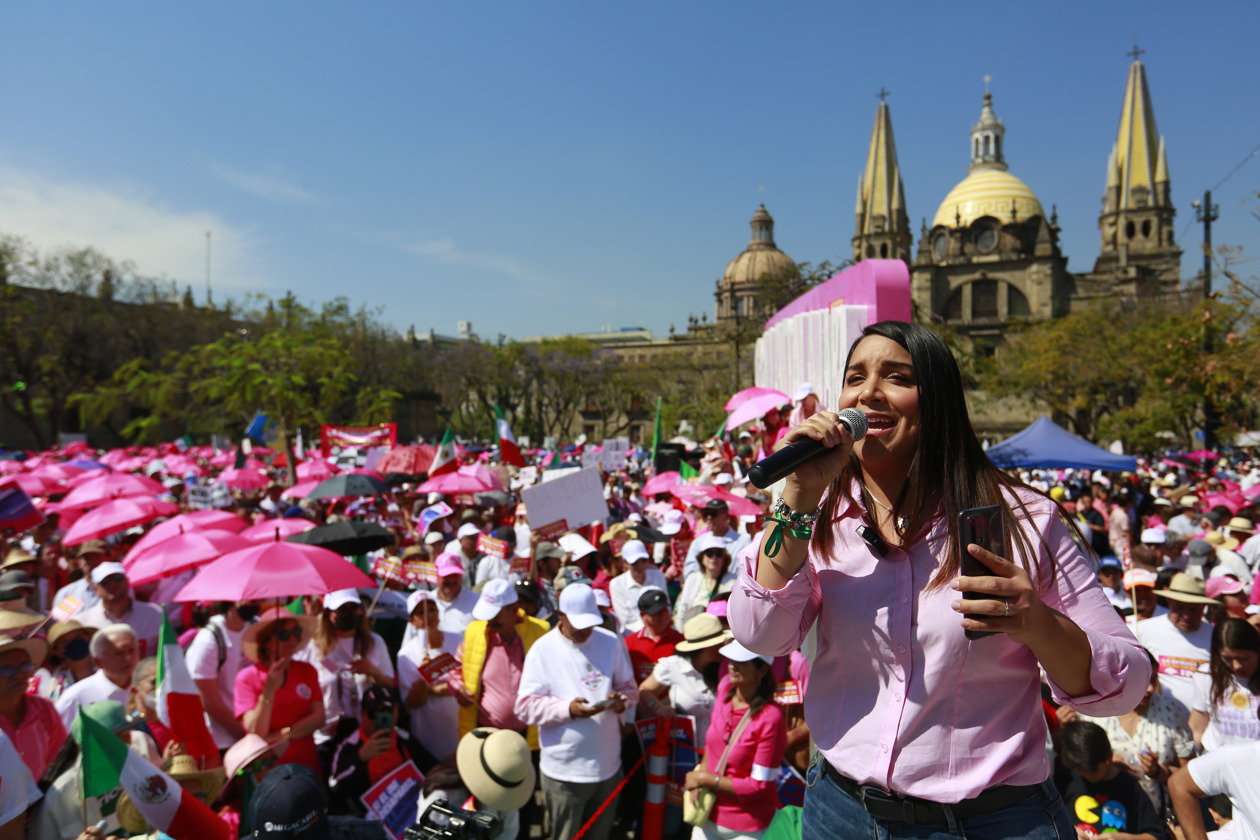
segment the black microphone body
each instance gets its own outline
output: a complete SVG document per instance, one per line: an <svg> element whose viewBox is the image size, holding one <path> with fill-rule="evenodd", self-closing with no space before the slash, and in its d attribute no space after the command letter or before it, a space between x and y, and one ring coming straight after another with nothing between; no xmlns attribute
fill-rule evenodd
<svg viewBox="0 0 1260 840"><path fill-rule="evenodd" d="M759 461L749 469L748 479L756 488L763 489L779 481L805 464L829 450L824 444L810 437L787 445ZM848 430L855 441L860 439L866 434L868 427L868 419L864 413L856 409L848 408L839 413L839 422Z"/></svg>

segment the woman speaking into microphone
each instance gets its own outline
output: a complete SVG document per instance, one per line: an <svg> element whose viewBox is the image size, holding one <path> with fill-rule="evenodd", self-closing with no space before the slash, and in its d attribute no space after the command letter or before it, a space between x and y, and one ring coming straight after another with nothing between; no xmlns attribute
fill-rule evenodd
<svg viewBox="0 0 1260 840"><path fill-rule="evenodd" d="M922 326L889 320L868 326L849 352L839 407L865 412L870 430L856 443L834 413L822 410L786 434L781 445L811 437L827 450L790 474L761 541L739 555L739 578L728 605L730 625L738 641L759 654L782 655L796 649L816 622L817 644L805 705L807 722L820 752L808 773L803 821L805 838L862 837L1075 838L1077 831L1048 777L1047 730L1040 701L1040 673L1044 672L1055 700L1095 716L1125 714L1140 702L1150 677L1149 661L1097 585L1093 570L1052 502L991 464L971 427L958 368L944 341ZM996 505L1005 536L989 551L959 538L960 513ZM971 576L961 576L963 551L978 562Z"/></svg>

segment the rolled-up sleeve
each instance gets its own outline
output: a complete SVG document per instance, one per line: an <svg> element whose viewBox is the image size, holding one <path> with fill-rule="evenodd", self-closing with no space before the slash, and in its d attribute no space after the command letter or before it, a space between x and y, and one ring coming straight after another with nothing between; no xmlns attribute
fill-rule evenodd
<svg viewBox="0 0 1260 840"><path fill-rule="evenodd" d="M736 558L737 580L732 590L728 606L728 621L736 639L751 651L764 655L781 656L799 648L816 617L821 603L821 593L811 555L799 571L780 590L768 590L755 580L761 544L760 538L739 552Z"/></svg>
<svg viewBox="0 0 1260 840"><path fill-rule="evenodd" d="M1086 633L1091 653L1090 679L1094 692L1083 696L1071 696L1052 680L1047 679L1054 701L1095 717L1121 715L1132 711L1142 700L1151 676L1151 668L1148 656L1104 594L1092 570L1067 531L1068 526L1057 516L1052 516L1046 526L1046 546L1053 550L1052 567L1047 569L1044 563L1042 580L1051 582L1041 586L1041 597L1046 604L1064 614Z"/></svg>

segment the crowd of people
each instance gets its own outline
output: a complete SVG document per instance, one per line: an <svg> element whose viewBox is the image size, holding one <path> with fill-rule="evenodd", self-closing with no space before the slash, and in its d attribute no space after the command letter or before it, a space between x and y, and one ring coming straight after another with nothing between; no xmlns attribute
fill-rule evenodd
<svg viewBox="0 0 1260 840"><path fill-rule="evenodd" d="M372 572L388 560L429 570L423 577L277 602L183 602L174 596L198 571L136 585L128 578L135 546L160 520L68 547L58 504L68 489L38 497L45 521L2 538L0 580L0 836L48 840L160 834L122 790L84 797L81 716L104 727L210 807L233 837L387 836L362 797L408 761L422 774L416 813L439 801L499 819L503 837L605 838L643 828L648 785L640 727L649 720L689 734L700 755L675 743L662 837L761 838L785 828L793 787L806 790L807 836L854 836L874 823L938 823L973 836L1073 836L1011 829L1026 808L1045 818L1060 797L1076 837L1112 832L1199 840L1205 827L1256 837L1256 758L1260 756L1260 596L1258 589L1260 461L1238 451L1141 460L1135 472L1043 471L1000 473L988 463L947 387L915 381L912 373L934 363L916 334L870 331L851 353L842 407L858 406L871 417L871 434L855 444L808 387L733 441L704 441L693 493L642 493L652 471L643 451L603 477L609 519L561 534L539 534L518 499L523 471L470 448L463 462L500 475L505 493L494 498L420 493L411 479L367 499L288 500L283 471L271 469L269 486L235 496L210 534L294 522L374 521L392 534L392 544L346 561ZM158 638L165 619L175 629L217 753L196 756L156 699ZM832 453L788 482L776 504L745 481L748 467L778 443L808 436L826 443ZM1011 533L1005 558L959 543L959 510L998 500ZM186 515L190 485L211 480L216 470L200 457L200 479L137 464ZM976 466L967 488L930 463L927 450ZM964 549L994 572L986 578L957 578ZM38 458L43 464L73 464L60 452ZM1007 638L964 638L963 629ZM919 410L941 421L918 426Z"/></svg>

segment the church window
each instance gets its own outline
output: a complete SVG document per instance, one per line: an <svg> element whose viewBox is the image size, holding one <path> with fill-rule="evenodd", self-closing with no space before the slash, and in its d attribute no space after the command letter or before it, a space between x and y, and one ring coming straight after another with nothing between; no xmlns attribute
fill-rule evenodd
<svg viewBox="0 0 1260 840"><path fill-rule="evenodd" d="M945 315L947 321L957 321L962 319L962 288L960 287L953 292L947 301Z"/></svg>
<svg viewBox="0 0 1260 840"><path fill-rule="evenodd" d="M1144 220L1142 224L1142 234L1144 238L1149 238L1151 231L1151 224L1150 220Z"/></svg>
<svg viewBox="0 0 1260 840"><path fill-rule="evenodd" d="M1012 285L1008 285L1007 289L1008 301L1008 317L1027 317L1031 315L1030 306L1027 298L1019 289Z"/></svg>
<svg viewBox="0 0 1260 840"><path fill-rule="evenodd" d="M942 260L948 255L949 245L949 238L946 233L941 232L933 239L932 246L934 255L938 260Z"/></svg>
<svg viewBox="0 0 1260 840"><path fill-rule="evenodd" d="M1133 239L1135 235L1136 231L1135 224L1131 221L1126 223L1125 231L1127 239Z"/></svg>
<svg viewBox="0 0 1260 840"><path fill-rule="evenodd" d="M990 155L991 145L991 139L989 135L985 135L983 139L984 147L984 156L987 157Z"/></svg>
<svg viewBox="0 0 1260 840"><path fill-rule="evenodd" d="M974 142L974 149L973 158L980 158L980 141L977 137Z"/></svg>
<svg viewBox="0 0 1260 840"><path fill-rule="evenodd" d="M868 243L866 247L866 257L873 258L875 254L874 246Z"/></svg>
<svg viewBox="0 0 1260 840"><path fill-rule="evenodd" d="M998 280L979 280L972 283L972 319L974 320L998 317Z"/></svg>
<svg viewBox="0 0 1260 840"><path fill-rule="evenodd" d="M1001 135L994 136L995 154L997 157L1001 157L1002 154L1001 149Z"/></svg>
<svg viewBox="0 0 1260 840"><path fill-rule="evenodd" d="M888 245L884 242L880 247L880 254L881 258L888 258Z"/></svg>

